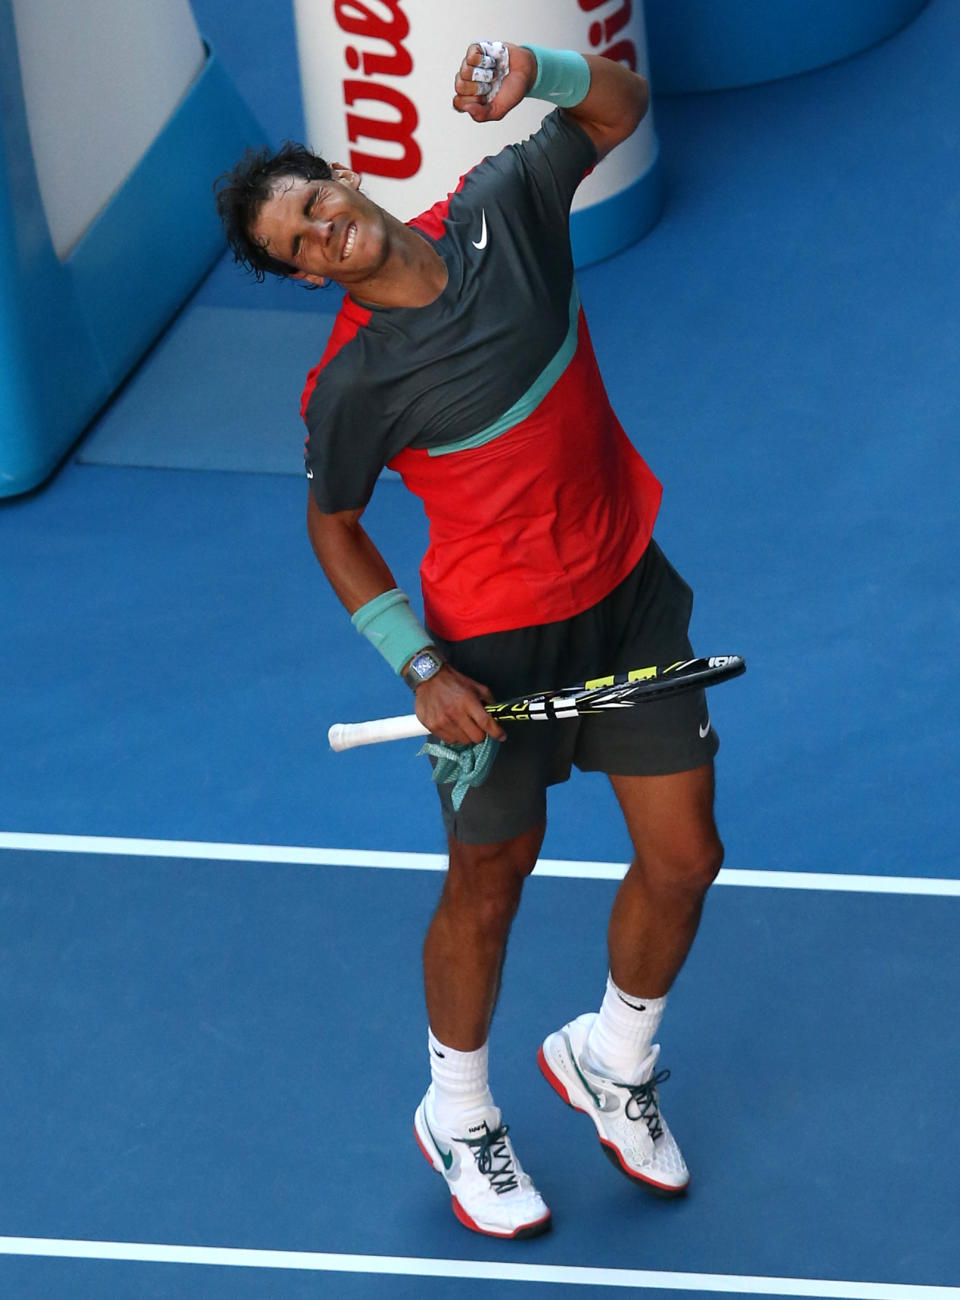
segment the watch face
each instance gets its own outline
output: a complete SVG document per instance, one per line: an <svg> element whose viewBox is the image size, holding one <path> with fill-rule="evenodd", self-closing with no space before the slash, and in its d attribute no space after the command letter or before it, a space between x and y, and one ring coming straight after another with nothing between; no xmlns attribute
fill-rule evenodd
<svg viewBox="0 0 960 1300"><path fill-rule="evenodd" d="M432 655L428 653L422 652L414 656L410 666L413 672L423 679L427 678L435 672L438 665Z"/></svg>
<svg viewBox="0 0 960 1300"><path fill-rule="evenodd" d="M443 660L430 649L423 649L413 656L403 674L403 679L411 689L416 690L420 684L430 680L439 672L443 665Z"/></svg>

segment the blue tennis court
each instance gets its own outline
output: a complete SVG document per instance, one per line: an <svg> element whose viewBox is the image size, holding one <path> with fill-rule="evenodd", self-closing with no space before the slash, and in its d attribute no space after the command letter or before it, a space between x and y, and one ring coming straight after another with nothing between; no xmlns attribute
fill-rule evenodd
<svg viewBox="0 0 960 1300"><path fill-rule="evenodd" d="M858 57L804 76L730 92L657 98L654 107L669 188L663 219L639 245L577 277L613 405L667 489L657 539L697 592L693 631L699 653L743 653L748 675L710 695L720 736L718 818L728 857L663 1026L664 1109L693 1170L690 1195L674 1204L648 1198L609 1168L585 1119L560 1104L535 1065L542 1036L601 999L608 905L631 850L604 780L581 776L553 791L544 859L528 885L514 931L491 1045L492 1082L523 1157L554 1211L553 1233L530 1242L500 1243L464 1231L413 1141L412 1118L428 1072L418 951L443 878L443 839L427 765L410 741L332 755L328 724L408 711L409 695L356 635L318 570L305 535L298 391L329 330L337 296L250 284L220 263L47 487L0 504L0 959L2 963L0 1294L21 1300L443 1297L713 1294L925 1300L960 1297L960 1152L955 1097L960 1051L960 879L956 852L958 608L960 91L955 73L960 7L933 0L903 32ZM256 5L197 0L197 19L275 139L301 129L289 32L256 23ZM419 504L385 477L365 518L403 588L414 591L426 530Z"/></svg>

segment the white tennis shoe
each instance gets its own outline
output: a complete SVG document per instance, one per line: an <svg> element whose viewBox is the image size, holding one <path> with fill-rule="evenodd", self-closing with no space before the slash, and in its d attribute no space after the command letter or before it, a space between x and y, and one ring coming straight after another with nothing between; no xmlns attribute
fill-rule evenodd
<svg viewBox="0 0 960 1300"><path fill-rule="evenodd" d="M482 1234L504 1238L524 1238L539 1235L550 1228L551 1213L517 1159L499 1109L493 1106L476 1109L464 1115L462 1134L454 1134L440 1128L432 1118L432 1084L417 1109L415 1116L415 1135L421 1150L436 1171L444 1177L450 1190L454 1214L465 1227Z"/></svg>
<svg viewBox="0 0 960 1300"><path fill-rule="evenodd" d="M538 1053L538 1063L548 1082L569 1105L591 1117L606 1155L626 1176L663 1196L681 1196L689 1182L689 1173L682 1155L659 1110L658 1086L669 1076L669 1071L654 1072L660 1049L655 1044L644 1062L640 1084L631 1085L604 1076L585 1062L585 1043L596 1013L586 1013L547 1037Z"/></svg>

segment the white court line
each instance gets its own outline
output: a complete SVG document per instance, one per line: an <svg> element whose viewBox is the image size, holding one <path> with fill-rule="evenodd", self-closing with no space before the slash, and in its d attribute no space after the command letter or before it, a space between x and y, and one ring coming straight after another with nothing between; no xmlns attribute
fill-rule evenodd
<svg viewBox="0 0 960 1300"><path fill-rule="evenodd" d="M165 1263L506 1281L792 1297L828 1297L832 1300L960 1300L960 1288L956 1287L550 1265L188 1246L0 1237L0 1254L148 1263ZM445 869L444 855L245 845L219 843L0 832L0 849L209 860L433 870ZM719 883L773 887L960 895L960 881L761 871L724 870ZM620 879L625 864L542 860L537 870L546 875L600 879Z"/></svg>
<svg viewBox="0 0 960 1300"><path fill-rule="evenodd" d="M445 871L446 855L438 854L207 842L15 832L0 832L0 850L9 850L303 865ZM960 879L735 869L723 868L716 884L737 886L960 897ZM627 864L623 863L541 859L537 866L537 875L568 878L621 880Z"/></svg>
<svg viewBox="0 0 960 1300"><path fill-rule="evenodd" d="M462 1278L490 1281L511 1281L629 1288L798 1297L828 1297L832 1300L960 1300L959 1287L676 1272L558 1265L537 1265L496 1261L479 1261L154 1244L32 1238L0 1237L0 1254L133 1262L205 1265L385 1275Z"/></svg>

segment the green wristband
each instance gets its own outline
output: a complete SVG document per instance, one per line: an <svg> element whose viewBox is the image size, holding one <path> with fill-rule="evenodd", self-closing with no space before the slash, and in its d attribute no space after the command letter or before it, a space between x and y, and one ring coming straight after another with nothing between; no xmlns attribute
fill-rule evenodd
<svg viewBox="0 0 960 1300"><path fill-rule="evenodd" d="M569 50L554 50L532 45L524 46L533 53L538 65L538 74L533 86L528 93L528 97L545 100L559 107L571 108L579 104L585 99L591 84L590 68L583 54Z"/></svg>
<svg viewBox="0 0 960 1300"><path fill-rule="evenodd" d="M395 588L381 594L357 609L350 618L354 626L387 661L397 675L417 651L432 643L430 636L410 609L408 597L402 590Z"/></svg>

